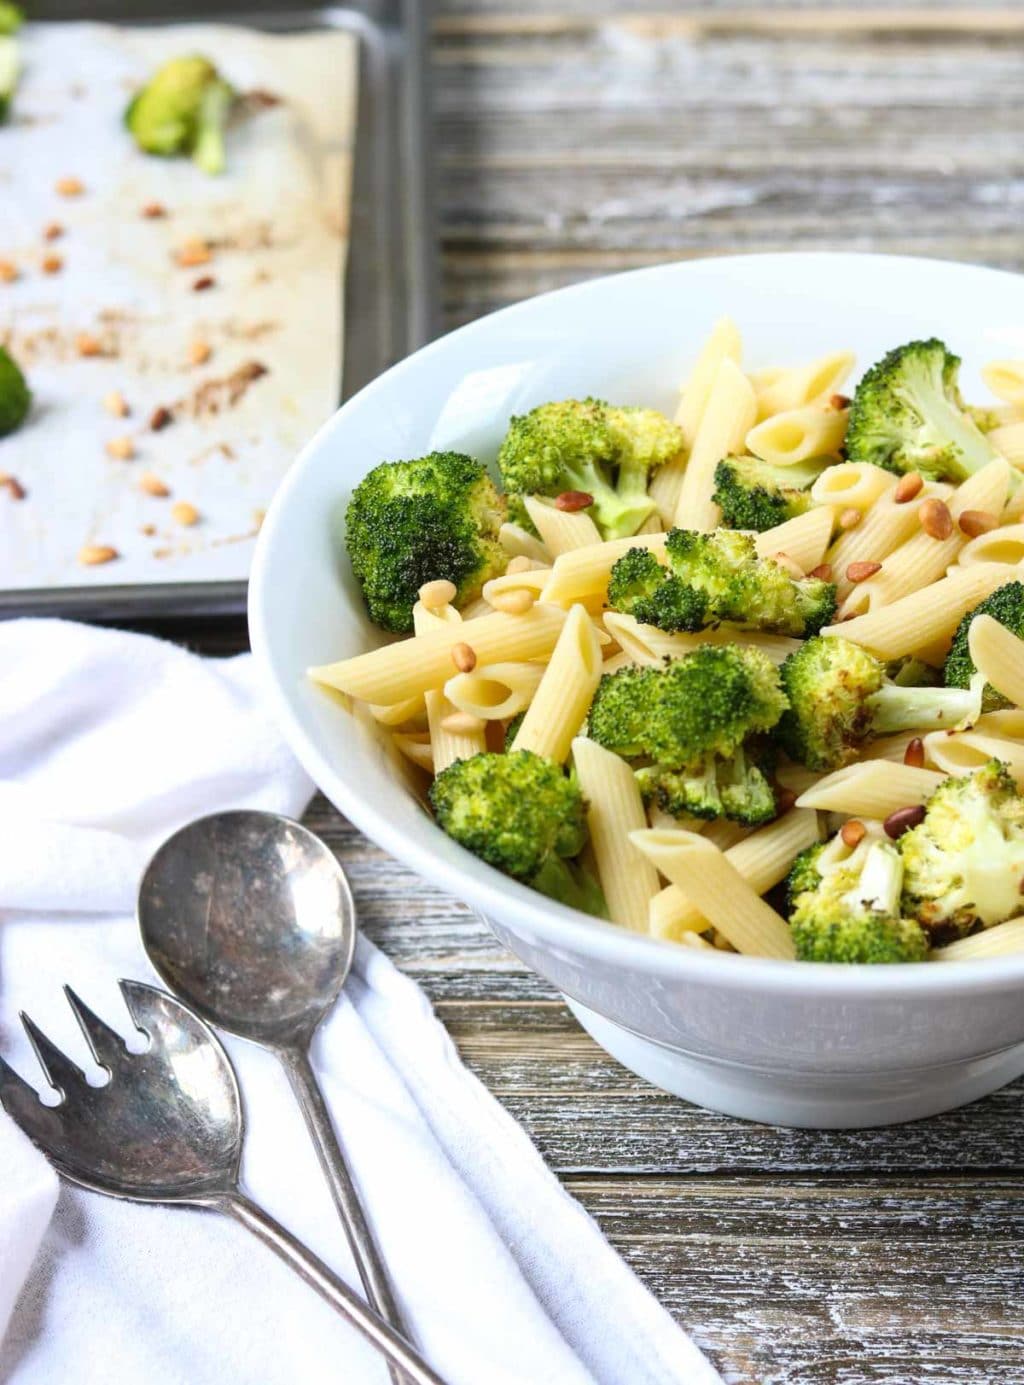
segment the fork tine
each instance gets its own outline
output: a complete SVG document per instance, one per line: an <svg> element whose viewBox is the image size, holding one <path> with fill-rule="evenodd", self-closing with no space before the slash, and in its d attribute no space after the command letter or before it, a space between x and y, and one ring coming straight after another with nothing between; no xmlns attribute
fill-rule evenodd
<svg viewBox="0 0 1024 1385"><path fill-rule="evenodd" d="M108 1070L127 1052L126 1047L120 1035L96 1015L81 999L68 984L63 989L67 1000L84 1035L97 1064Z"/></svg>
<svg viewBox="0 0 1024 1385"><path fill-rule="evenodd" d="M39 1104L37 1093L0 1054L0 1103L12 1118L17 1120L24 1103L30 1101Z"/></svg>
<svg viewBox="0 0 1024 1385"><path fill-rule="evenodd" d="M25 1012L20 1012L20 1018L40 1064L46 1076L50 1086L65 1096L77 1085L86 1086L85 1074L57 1046L53 1044Z"/></svg>

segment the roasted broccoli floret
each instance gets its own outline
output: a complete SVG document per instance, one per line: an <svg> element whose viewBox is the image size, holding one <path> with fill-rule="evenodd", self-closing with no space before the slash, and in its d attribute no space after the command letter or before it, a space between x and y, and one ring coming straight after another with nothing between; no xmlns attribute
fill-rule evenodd
<svg viewBox="0 0 1024 1385"><path fill-rule="evenodd" d="M846 452L850 461L871 463L898 473L916 471L932 479L960 482L997 456L996 452L965 409L957 385L960 361L939 339L912 342L891 351L865 374L856 390L851 408L846 438Z"/></svg>
<svg viewBox="0 0 1024 1385"><path fill-rule="evenodd" d="M587 843L586 803L574 778L567 776L556 762L526 750L506 754L482 753L451 764L438 775L430 788L430 800L441 828L456 841L495 868L558 901L589 913L604 915L605 907L600 888L589 872L572 861Z"/></svg>
<svg viewBox="0 0 1024 1385"><path fill-rule="evenodd" d="M924 820L898 839L904 865L903 912L918 920L938 943L969 933L977 926L991 927L1021 912L1021 887L1024 882L1024 801L1007 766L993 759L968 775L945 780L928 800Z"/></svg>
<svg viewBox="0 0 1024 1385"><path fill-rule="evenodd" d="M661 667L625 668L602 678L589 711L587 727L590 738L627 759L652 761L637 769L638 781L645 797L676 816L727 817L753 825L774 818L777 804L770 780L771 766L764 748L752 739L774 727L785 705L776 668L760 650L735 646L704 646Z"/></svg>
<svg viewBox="0 0 1024 1385"><path fill-rule="evenodd" d="M224 133L228 117L235 100L235 93L210 60L200 56L174 58L164 64L133 98L126 109L124 120L138 147L147 153L166 157L189 155L205 173L214 174L222 173L226 164Z"/></svg>
<svg viewBox="0 0 1024 1385"><path fill-rule="evenodd" d="M989 615L1019 638L1024 638L1024 582L1010 582L995 590L962 618L955 633L944 667L944 680L948 687L967 688L978 672L971 657L969 647L969 633L971 624L978 615ZM1009 701L990 684L986 684L983 697L983 710L987 712L1010 706Z"/></svg>
<svg viewBox="0 0 1024 1385"><path fill-rule="evenodd" d="M790 907L790 927L799 960L835 963L898 963L924 960L930 947L927 935L915 920L902 917L900 907L903 867L899 851L892 843L872 838L846 860L826 863L826 845L820 843L805 850L794 863L787 882Z"/></svg>
<svg viewBox="0 0 1024 1385"><path fill-rule="evenodd" d="M729 456L719 462L715 472L715 489L713 498L722 511L722 523L729 528L762 532L805 512L810 506L810 488L829 462L828 458L812 459L789 466L775 466L751 456Z"/></svg>
<svg viewBox="0 0 1024 1385"><path fill-rule="evenodd" d="M29 411L31 403L31 393L23 373L17 363L5 348L0 345L0 437L13 432L23 423Z"/></svg>
<svg viewBox="0 0 1024 1385"><path fill-rule="evenodd" d="M511 420L497 459L505 489L510 493L555 496L572 490L593 496L588 511L605 539L634 535L656 507L646 491L650 473L678 454L684 445L681 430L657 411L630 407L618 408L590 398L547 403Z"/></svg>
<svg viewBox="0 0 1024 1385"><path fill-rule="evenodd" d="M778 738L790 757L814 770L832 770L852 761L869 738L910 729L950 729L975 721L981 712L982 679L978 678L966 689L905 686L886 679L884 665L863 648L839 636L819 636L809 640L786 659L781 668L782 684L790 706L779 721Z"/></svg>
<svg viewBox="0 0 1024 1385"><path fill-rule="evenodd" d="M19 7L4 0L0 0L0 125L7 119L20 74L21 63L19 41L14 37L23 22L23 13Z"/></svg>
<svg viewBox="0 0 1024 1385"><path fill-rule="evenodd" d="M504 571L508 559L496 536L505 517L504 502L482 466L464 453L434 452L421 459L382 463L367 474L354 491L346 515L346 545L372 621L384 629L400 633L413 630L413 609L420 586L431 580L448 579L457 587L456 605L477 597L485 580Z"/></svg>
<svg viewBox="0 0 1024 1385"><path fill-rule="evenodd" d="M693 631L722 622L794 636L814 634L834 616L836 595L834 585L813 577L795 579L779 562L758 556L753 536L729 529L707 533L675 528L666 536L664 567L648 549L630 549L612 568L607 597L610 607L668 631Z"/></svg>

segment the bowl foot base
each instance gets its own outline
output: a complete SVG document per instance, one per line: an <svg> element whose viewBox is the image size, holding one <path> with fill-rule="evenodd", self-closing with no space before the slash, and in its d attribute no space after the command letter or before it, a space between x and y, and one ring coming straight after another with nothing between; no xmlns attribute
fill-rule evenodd
<svg viewBox="0 0 1024 1385"><path fill-rule="evenodd" d="M734 1117L772 1125L818 1129L869 1128L916 1120L960 1107L992 1092L1024 1074L1024 1044L960 1063L902 1072L814 1074L759 1070L675 1050L638 1036L566 996L570 1010L595 1041L623 1065L657 1087L693 1103Z"/></svg>

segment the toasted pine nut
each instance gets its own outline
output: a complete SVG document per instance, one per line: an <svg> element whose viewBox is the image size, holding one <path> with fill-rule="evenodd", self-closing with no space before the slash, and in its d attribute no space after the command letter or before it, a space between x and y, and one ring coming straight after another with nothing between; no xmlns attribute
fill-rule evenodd
<svg viewBox="0 0 1024 1385"><path fill-rule="evenodd" d="M454 602L457 592L456 585L447 579L439 579L423 584L418 590L419 599L428 610L438 609Z"/></svg>
<svg viewBox="0 0 1024 1385"><path fill-rule="evenodd" d="M840 835L844 844L853 851L866 835L866 828L860 820L851 817L843 826L840 831Z"/></svg>
<svg viewBox="0 0 1024 1385"><path fill-rule="evenodd" d="M951 536L954 526L952 516L948 507L944 501L933 497L923 502L918 511L918 515L923 531L935 540L943 541Z"/></svg>
<svg viewBox="0 0 1024 1385"><path fill-rule="evenodd" d="M823 562L809 572L807 576L827 582L831 582L833 575L833 571L831 563Z"/></svg>
<svg viewBox="0 0 1024 1385"><path fill-rule="evenodd" d="M444 716L440 722L440 727L447 732L454 734L470 734L485 730L485 722L469 713L459 711L455 711Z"/></svg>
<svg viewBox="0 0 1024 1385"><path fill-rule="evenodd" d="M885 819L883 824L886 834L894 840L899 838L906 831L920 824L926 816L926 811L924 805L911 805L896 810Z"/></svg>
<svg viewBox="0 0 1024 1385"><path fill-rule="evenodd" d="M82 547L78 554L78 562L83 565L100 565L115 560L120 556L117 549L108 545L89 544Z"/></svg>
<svg viewBox="0 0 1024 1385"><path fill-rule="evenodd" d="M845 531L853 528L860 524L862 517L861 511L853 507L842 510L838 517L838 524L839 528Z"/></svg>
<svg viewBox="0 0 1024 1385"><path fill-rule="evenodd" d="M924 480L920 473L911 472L902 476L895 488L893 494L894 502L900 504L906 503L915 498L923 488Z"/></svg>
<svg viewBox="0 0 1024 1385"><path fill-rule="evenodd" d="M82 195L85 191L85 185L79 178L72 176L65 176L58 179L54 187L58 195L65 197L76 197Z"/></svg>
<svg viewBox="0 0 1024 1385"><path fill-rule="evenodd" d="M145 472L139 479L139 487L145 493L151 496L161 498L170 495L170 489L162 479L150 472Z"/></svg>
<svg viewBox="0 0 1024 1385"><path fill-rule="evenodd" d="M25 488L15 476L3 473L0 477L0 489L5 489L13 501L19 501L26 498L27 492Z"/></svg>
<svg viewBox="0 0 1024 1385"><path fill-rule="evenodd" d="M556 509L569 513L575 513L587 508L593 504L593 496L589 493L581 491L566 491L555 497L554 504Z"/></svg>
<svg viewBox="0 0 1024 1385"><path fill-rule="evenodd" d="M476 654L471 646L464 642L459 642L451 647L451 658L457 670L462 673L471 673L476 666L477 662Z"/></svg>
<svg viewBox="0 0 1024 1385"><path fill-rule="evenodd" d="M535 602L534 594L526 589L521 588L513 590L497 593L488 598L493 609L507 614L523 614L532 608Z"/></svg>
<svg viewBox="0 0 1024 1385"><path fill-rule="evenodd" d="M101 342L92 334L85 332L77 333L75 344L78 354L83 357L96 357L101 355L103 350Z"/></svg>
<svg viewBox="0 0 1024 1385"><path fill-rule="evenodd" d="M126 417L131 411L121 391L114 390L103 397L103 407L107 412L116 417Z"/></svg>
<svg viewBox="0 0 1024 1385"><path fill-rule="evenodd" d="M506 575L512 575L517 574L532 570L531 560L524 555L519 555L512 558L509 562L506 569Z"/></svg>
<svg viewBox="0 0 1024 1385"><path fill-rule="evenodd" d="M960 530L970 539L993 530L998 527L999 521L998 517L992 513L980 510L966 510L959 515L958 523Z"/></svg>
<svg viewBox="0 0 1024 1385"><path fill-rule="evenodd" d="M62 270L64 262L61 255L54 253L49 253L42 258L41 263L41 269L46 274L56 274Z"/></svg>
<svg viewBox="0 0 1024 1385"><path fill-rule="evenodd" d="M14 282L21 276L16 264L7 259L0 259L0 282L10 283Z"/></svg>
<svg viewBox="0 0 1024 1385"><path fill-rule="evenodd" d="M191 527L198 523L200 517L199 512L194 505L185 501L178 501L171 507L171 517L177 523L185 527Z"/></svg>
<svg viewBox="0 0 1024 1385"><path fill-rule="evenodd" d="M837 411L844 409L849 407L852 401L850 397L840 393L835 393L829 397L829 407Z"/></svg>
<svg viewBox="0 0 1024 1385"><path fill-rule="evenodd" d="M850 582L856 584L869 579L882 569L882 564L878 562L861 561L849 564L845 573L846 579Z"/></svg>
<svg viewBox="0 0 1024 1385"><path fill-rule="evenodd" d="M907 744L904 754L903 761L905 765L918 768L924 768L925 752L923 739L919 737L913 737Z"/></svg>
<svg viewBox="0 0 1024 1385"><path fill-rule="evenodd" d="M109 440L104 447L108 455L117 460L131 460L135 455L135 446L133 440L130 436L125 435Z"/></svg>

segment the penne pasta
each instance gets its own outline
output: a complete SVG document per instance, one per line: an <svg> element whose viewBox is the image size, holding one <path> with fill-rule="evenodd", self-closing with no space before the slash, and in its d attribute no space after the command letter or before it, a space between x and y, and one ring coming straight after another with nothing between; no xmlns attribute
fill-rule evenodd
<svg viewBox="0 0 1024 1385"><path fill-rule="evenodd" d="M958 562L960 566L968 566L974 563L989 562L1002 563L1016 567L1024 560L1024 522L998 528L971 539L959 553Z"/></svg>
<svg viewBox="0 0 1024 1385"><path fill-rule="evenodd" d="M848 421L848 410L823 407L819 404L810 404L773 414L755 425L746 435L746 447L749 452L767 462L779 466L794 464L813 458L838 457L843 445Z"/></svg>
<svg viewBox="0 0 1024 1385"><path fill-rule="evenodd" d="M623 554L633 547L646 547L660 557L664 552L666 535L652 534L620 539L563 554L554 561L550 576L539 596L540 602L566 605L592 597L604 597L613 566Z"/></svg>
<svg viewBox="0 0 1024 1385"><path fill-rule="evenodd" d="M949 486L926 482L915 503L899 503L895 497L897 479L893 477L890 485L879 496L856 526L841 533L826 557L832 566L838 599L842 603L855 588L846 574L851 564L859 562L883 562L920 531L919 505L930 499L946 499L953 491Z"/></svg>
<svg viewBox="0 0 1024 1385"><path fill-rule="evenodd" d="M714 529L720 518L719 508L712 499L715 467L723 457L740 449L756 415L756 403L753 388L738 366L726 357L720 364L686 464L673 518L674 525L704 531Z"/></svg>
<svg viewBox="0 0 1024 1385"><path fill-rule="evenodd" d="M797 807L859 817L884 818L901 808L926 802L946 776L930 770L876 759L850 765L824 776L812 787L804 791L797 800Z"/></svg>
<svg viewBox="0 0 1024 1385"><path fill-rule="evenodd" d="M637 622L634 617L609 611L602 617L605 627L627 656L629 662L656 665L708 644L720 645L740 642L744 645L759 648L778 665L801 646L799 641L785 636L770 635L755 631L738 632L735 627L721 626L692 633L668 633L656 627Z"/></svg>
<svg viewBox="0 0 1024 1385"><path fill-rule="evenodd" d="M526 496L524 502L527 511L539 533L546 549L553 557L576 549L601 544L602 537L591 517L585 511L569 512L559 510L552 501L540 497Z"/></svg>
<svg viewBox="0 0 1024 1385"><path fill-rule="evenodd" d="M428 773L434 773L434 758L429 733L403 733L399 732L393 734L391 738L394 745L407 760Z"/></svg>
<svg viewBox="0 0 1024 1385"><path fill-rule="evenodd" d="M665 831L649 829L633 832L630 839L670 882L685 890L694 905L737 951L749 955L791 960L795 958L795 950L787 923L763 899L722 852L702 836L684 831Z"/></svg>
<svg viewBox="0 0 1024 1385"><path fill-rule="evenodd" d="M1024 742L1020 738L1023 729L1019 724L1010 726L1002 735L1001 730L1007 724L996 719L1008 715L1016 717L1022 715L1015 711L1009 714L996 713L983 716L974 727L958 732L931 732L924 738L926 757L939 770L948 775L961 775L969 773L994 758L1006 763L1015 779L1024 786Z"/></svg>
<svg viewBox="0 0 1024 1385"><path fill-rule="evenodd" d="M826 468L809 489L814 504L835 506L838 511L853 508L865 512L884 494L894 489L898 479L885 469L866 463L841 462Z"/></svg>
<svg viewBox="0 0 1024 1385"><path fill-rule="evenodd" d="M784 879L796 855L821 838L816 812L796 808L775 821L730 844L717 843L729 862L758 894L763 894ZM658 892L650 901L650 931L653 936L678 941L691 931L703 931L711 924L692 901L685 889L676 884L670 884Z"/></svg>
<svg viewBox="0 0 1024 1385"><path fill-rule="evenodd" d="M655 868L630 840L629 833L646 828L646 818L635 774L624 760L587 738L576 738L572 744L573 762L581 789L588 805L587 819L598 876L612 921L638 932L647 932L650 901L659 889L658 873Z"/></svg>
<svg viewBox="0 0 1024 1385"><path fill-rule="evenodd" d="M812 508L804 513L757 535L755 545L760 557L774 558L781 554L796 563L806 574L820 565L824 559L831 540L833 525L832 513L826 508Z"/></svg>
<svg viewBox="0 0 1024 1385"><path fill-rule="evenodd" d="M542 541L517 524L504 522L499 529L499 541L503 549L512 557L526 557L545 566L551 566L552 556Z"/></svg>
<svg viewBox="0 0 1024 1385"><path fill-rule="evenodd" d="M933 949L929 955L929 961L944 962L991 958L1024 952L1024 917L1018 917L1004 922L967 937L959 939L941 948Z"/></svg>
<svg viewBox="0 0 1024 1385"><path fill-rule="evenodd" d="M1003 359L988 363L981 371L982 378L993 395L1007 403L1018 406L1024 404L1024 360L1014 359Z"/></svg>
<svg viewBox="0 0 1024 1385"><path fill-rule="evenodd" d="M544 673L544 667L541 663L509 661L477 666L472 672L455 674L444 685L444 694L455 709L484 720L508 720L527 708L535 695Z"/></svg>
<svg viewBox="0 0 1024 1385"><path fill-rule="evenodd" d="M1024 421L1009 421L990 431L987 437L993 448L1018 468L1024 461Z"/></svg>
<svg viewBox="0 0 1024 1385"><path fill-rule="evenodd" d="M584 606L574 605L566 618L547 667L511 746L512 751L529 750L562 763L568 758L572 742L585 719L602 673L602 658L597 633Z"/></svg>
<svg viewBox="0 0 1024 1385"><path fill-rule="evenodd" d="M761 419L810 404L826 402L841 389L853 367L855 359L851 352L834 352L818 358L806 364L776 372L768 382L759 388L757 395L757 416Z"/></svg>
<svg viewBox="0 0 1024 1385"><path fill-rule="evenodd" d="M968 632L968 645L972 661L993 688L1017 707L1024 707L1024 641L989 615L983 614L972 619Z"/></svg>
<svg viewBox="0 0 1024 1385"><path fill-rule="evenodd" d="M425 693L423 699L426 712L432 773L437 775L454 762L482 752L486 747L483 729L453 728L447 724L456 710L442 690L434 689ZM450 606L430 610L418 601L413 610L415 634L420 635L448 624L461 624L461 616ZM416 758L406 749L409 758Z"/></svg>

